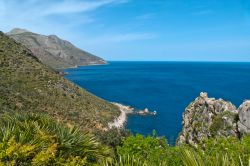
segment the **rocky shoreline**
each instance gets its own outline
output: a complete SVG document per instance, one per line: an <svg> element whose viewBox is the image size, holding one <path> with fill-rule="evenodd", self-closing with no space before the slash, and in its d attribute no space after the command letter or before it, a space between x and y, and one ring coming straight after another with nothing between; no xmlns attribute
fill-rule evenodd
<svg viewBox="0 0 250 166"><path fill-rule="evenodd" d="M125 124L127 120L127 116L130 115L137 115L144 116L151 115L155 116L157 113L156 111L150 112L148 108L146 108L142 110L138 110L130 106L128 106L118 103L112 102L112 104L116 105L119 109L121 112L120 116L114 120L114 122L108 124L109 128L113 128L113 127L117 128L121 128L124 127Z"/></svg>
<svg viewBox="0 0 250 166"><path fill-rule="evenodd" d="M181 131L177 140L177 144L188 144L196 146L199 143L201 143L209 138L214 137L231 137L242 138L242 136L250 134L250 100L246 100L237 108L230 102L226 101L222 99L209 98L207 92L201 92L199 97L189 104L183 113L183 122L182 120L183 127ZM108 124L109 128L114 128L112 127L120 128L124 127L127 120L127 115L152 116L158 115L156 111L152 112L146 108L142 110L138 110L130 106L128 106L118 103L111 103L118 107L121 112L120 116L112 122Z"/></svg>

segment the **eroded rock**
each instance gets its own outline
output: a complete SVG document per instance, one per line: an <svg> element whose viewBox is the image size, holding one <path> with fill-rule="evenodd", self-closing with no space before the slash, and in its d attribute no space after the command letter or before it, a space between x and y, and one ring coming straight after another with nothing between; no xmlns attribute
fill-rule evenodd
<svg viewBox="0 0 250 166"><path fill-rule="evenodd" d="M181 132L177 141L178 144L186 143L188 144L195 145L200 142L210 137L217 136L225 136L223 137L232 136L238 136L237 121L238 111L234 105L230 102L225 101L222 99L209 98L207 93L201 92L199 97L198 97L191 103L189 105L185 110L183 114L183 128ZM249 105L250 107L250 102Z"/></svg>
<svg viewBox="0 0 250 166"><path fill-rule="evenodd" d="M250 100L247 100L241 104L238 110L239 110L239 120L237 124L238 124L238 128L239 132L243 135L246 134L250 134Z"/></svg>

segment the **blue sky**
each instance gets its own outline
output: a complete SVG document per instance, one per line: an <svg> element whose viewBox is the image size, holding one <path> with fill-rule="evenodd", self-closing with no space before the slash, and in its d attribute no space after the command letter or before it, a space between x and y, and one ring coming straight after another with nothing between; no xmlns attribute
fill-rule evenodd
<svg viewBox="0 0 250 166"><path fill-rule="evenodd" d="M147 60L170 61L250 61L250 0L0 0L0 30L6 32L16 27L27 29L31 31L43 34L55 34L62 38L71 42L80 48L95 54L108 60Z"/></svg>

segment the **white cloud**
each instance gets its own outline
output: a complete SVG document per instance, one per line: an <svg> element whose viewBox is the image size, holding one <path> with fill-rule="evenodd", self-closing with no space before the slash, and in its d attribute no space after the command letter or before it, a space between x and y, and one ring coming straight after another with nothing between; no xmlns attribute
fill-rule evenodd
<svg viewBox="0 0 250 166"><path fill-rule="evenodd" d="M111 34L103 36L97 37L98 38L93 38L89 40L85 44L95 45L96 44L107 43L111 43L128 42L140 40L148 40L153 39L157 37L155 34L149 33L125 33L123 34Z"/></svg>
<svg viewBox="0 0 250 166"><path fill-rule="evenodd" d="M75 26L80 26L87 23L91 23L95 21L95 18L90 17L87 12L93 11L106 6L110 5L114 5L127 2L123 0L63 0L59 1L49 0L0 0L0 30L4 31L8 31L13 28L18 27L27 29L35 32L48 34L49 33L61 32L66 30ZM81 14L77 13L81 12Z"/></svg>
<svg viewBox="0 0 250 166"><path fill-rule="evenodd" d="M107 41L114 42L132 41L136 40L140 40L151 39L157 37L153 34L147 33L129 33L125 34L122 34L114 35L110 37L107 38Z"/></svg>
<svg viewBox="0 0 250 166"><path fill-rule="evenodd" d="M51 4L46 10L41 13L44 15L59 14L72 13L85 12L97 9L106 5L117 3L124 3L127 1L121 0L101 0L83 1L76 0L72 1L67 0L59 3L57 3Z"/></svg>
<svg viewBox="0 0 250 166"><path fill-rule="evenodd" d="M148 40L155 38L156 34L145 32L146 33L131 32L126 32L119 29L114 29L110 30L110 25L107 25L110 33L98 35L100 34L99 29L103 28L106 33L106 25L98 29L97 25L103 25L99 18L95 18L93 13L97 10L103 7L114 7L121 4L130 2L132 0L64 0L60 1L50 0L0 0L0 30L5 32L9 31L13 28L23 28L38 33L47 35L50 34L55 34L62 38L71 42L81 48L96 46L99 44L105 45L110 44L114 44L133 41ZM90 23L92 25L85 25ZM149 17L149 15L144 17Z"/></svg>

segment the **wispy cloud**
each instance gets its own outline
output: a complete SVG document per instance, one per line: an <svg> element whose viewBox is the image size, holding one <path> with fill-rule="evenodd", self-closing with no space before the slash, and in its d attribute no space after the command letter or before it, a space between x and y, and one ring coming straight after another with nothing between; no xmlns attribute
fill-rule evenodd
<svg viewBox="0 0 250 166"><path fill-rule="evenodd" d="M0 18L1 22L0 26L1 30L7 31L15 27L25 28L34 31L41 33L53 33L67 29L75 26L79 26L87 23L91 23L95 21L95 18L91 17L87 12L91 12L103 7L122 4L128 2L128 0L63 0L59 1L45 0L27 0L23 1L17 0L0 0Z"/></svg>
<svg viewBox="0 0 250 166"><path fill-rule="evenodd" d="M43 15L60 14L74 13L85 12L91 11L104 6L111 4L120 3L124 3L128 1L122 0L98 0L84 1L76 0L72 1L66 0L66 1L54 3L52 4L46 9L42 13Z"/></svg>
<svg viewBox="0 0 250 166"><path fill-rule="evenodd" d="M55 34L55 33L63 38L70 40L71 39L75 44L74 40L81 40L86 45L93 45L107 43L113 44L117 43L152 39L157 37L154 33L146 32L122 32L114 30L104 35L90 34L84 32L84 24L92 23L94 27L101 23L94 19L99 19L89 15L100 8L113 6L120 5L130 2L132 0L63 0L59 1L43 0L27 0L20 3L19 0L0 0L0 12L1 10L0 18L2 23L5 23L0 25L0 29L8 29L8 31L13 28L16 27L24 28L38 33L47 34ZM149 13L137 17L137 19L148 19L153 17L153 13ZM81 30L77 35L73 33L74 29Z"/></svg>
<svg viewBox="0 0 250 166"><path fill-rule="evenodd" d="M111 43L128 42L142 40L148 40L156 38L157 36L156 34L148 33L125 33L123 34L111 34L103 36L102 36L88 40L88 43L86 44L92 44L107 43Z"/></svg>
<svg viewBox="0 0 250 166"><path fill-rule="evenodd" d="M114 35L110 37L107 38L106 41L113 42L119 42L130 41L139 40L152 39L156 37L156 35L155 34L147 33L128 33L126 34L122 34Z"/></svg>

